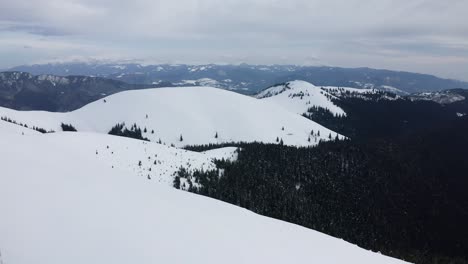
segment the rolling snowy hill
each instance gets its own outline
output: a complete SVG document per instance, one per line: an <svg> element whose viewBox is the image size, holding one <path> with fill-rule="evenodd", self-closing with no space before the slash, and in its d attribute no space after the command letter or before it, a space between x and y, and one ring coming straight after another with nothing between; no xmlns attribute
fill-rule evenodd
<svg viewBox="0 0 468 264"><path fill-rule="evenodd" d="M336 115L345 115L346 113L339 107L334 104L331 100L334 96L330 94L326 91L305 81L293 81L268 88L262 91L254 97L275 103L295 113L300 114L306 113L308 109L313 106L324 108Z"/></svg>
<svg viewBox="0 0 468 264"><path fill-rule="evenodd" d="M60 123L72 124L78 131L108 133L112 127L120 123L125 123L128 128L135 124L140 127L143 132L143 136L154 142L161 142L167 145L180 146L243 141L248 142L258 141L268 143L278 143L281 139L285 145L307 146L317 144L318 141L337 137L336 133L316 123L287 110L271 102L256 99L251 97L220 89L205 87L182 87L180 88L164 88L122 92L92 103L78 110L67 113L55 113L35 111L24 112L4 108L0 108L0 116L8 118L26 124L30 127L35 126L48 130L61 131ZM313 140L309 140L309 136L312 130L321 133Z"/></svg>
<svg viewBox="0 0 468 264"><path fill-rule="evenodd" d="M194 169L203 170L210 170L217 169L212 159L218 159L235 160L237 156L235 147L222 148L201 153L184 150L149 142L121 137L95 133L74 133L66 132L42 134L36 131L3 121L0 121L0 135L24 135L23 140L30 141L32 145L35 140L57 144L65 146L83 157L92 158L110 168L126 171L131 175L140 176L155 183L159 183L169 186L173 185L174 174L182 167L190 171Z"/></svg>
<svg viewBox="0 0 468 264"><path fill-rule="evenodd" d="M166 162L166 168L177 163L176 156L185 155L181 160L197 159L195 154L155 144L119 137L86 133L22 134L22 130L11 133L10 124L0 123L0 159L2 163L0 177L0 262L17 264L140 263L306 263L402 263L401 261L367 251L343 241L299 226L260 216L246 210L208 198L180 191L158 184L145 177L139 177L134 168L128 167L125 162L155 155ZM215 151L216 155L228 153L228 151Z"/></svg>

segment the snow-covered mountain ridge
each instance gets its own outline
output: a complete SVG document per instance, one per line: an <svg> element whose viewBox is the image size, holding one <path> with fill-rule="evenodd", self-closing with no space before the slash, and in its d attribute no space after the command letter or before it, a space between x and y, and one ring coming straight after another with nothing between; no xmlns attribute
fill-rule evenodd
<svg viewBox="0 0 468 264"><path fill-rule="evenodd" d="M327 109L335 115L346 115L345 111L333 103L331 99L336 97L320 87L314 85L304 81L293 81L268 88L262 91L255 96L256 98L271 102L282 106L289 110L298 114L303 114L311 107L315 106Z"/></svg>
<svg viewBox="0 0 468 264"><path fill-rule="evenodd" d="M251 93L255 93L264 88L278 83L301 79L322 86L340 86L360 88L370 88L401 93L410 93L458 88L468 88L468 83L459 81L438 78L434 76L414 73L372 69L368 68L344 68L324 66L276 65L251 65L247 64L231 65L222 65L210 64L202 65L168 64L144 65L136 63L114 63L93 61L89 63L82 63L78 62L49 64L29 65L20 66L9 69L15 71L25 71L34 74L77 75L99 76L136 84L150 84L162 82L181 83L185 80L196 80L208 78L216 82L217 87L233 90L247 90Z"/></svg>
<svg viewBox="0 0 468 264"><path fill-rule="evenodd" d="M336 133L312 121L267 101L262 100L220 89L205 87L181 87L179 88L168 88L127 91L115 94L87 105L80 109L67 113L57 113L38 111L17 111L5 108L0 108L0 116L9 118L17 122L49 130L61 131L61 123L73 125L78 131L104 133L108 133L115 125L123 123L128 127L135 124L141 128L144 136L152 141L180 147L188 145L199 145L213 143L240 142L253 142L278 143L282 141L285 145L304 146L314 145L321 140L326 140L337 137ZM320 131L320 136L316 135L317 140L309 140L312 131Z"/></svg>

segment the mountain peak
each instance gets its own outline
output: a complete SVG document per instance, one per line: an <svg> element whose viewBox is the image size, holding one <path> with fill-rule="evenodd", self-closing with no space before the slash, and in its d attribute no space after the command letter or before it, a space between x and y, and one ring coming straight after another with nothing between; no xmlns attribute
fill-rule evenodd
<svg viewBox="0 0 468 264"><path fill-rule="evenodd" d="M331 100L335 97L327 91L308 82L299 80L291 81L268 88L259 93L255 96L256 98L273 102L295 113L300 114L306 113L310 107L316 107L325 108L334 114L343 115L347 114L342 109L334 104Z"/></svg>

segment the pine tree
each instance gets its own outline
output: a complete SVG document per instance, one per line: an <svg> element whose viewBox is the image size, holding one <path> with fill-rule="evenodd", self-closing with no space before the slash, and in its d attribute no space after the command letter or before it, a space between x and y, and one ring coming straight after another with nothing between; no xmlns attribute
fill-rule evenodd
<svg viewBox="0 0 468 264"><path fill-rule="evenodd" d="M183 141L183 137L181 133L180 137L179 141L180 140L181 143Z"/></svg>
<svg viewBox="0 0 468 264"><path fill-rule="evenodd" d="M216 132L215 137L217 140L218 136L218 132Z"/></svg>
<svg viewBox="0 0 468 264"><path fill-rule="evenodd" d="M175 176L173 183L174 188L179 189L180 189L180 185L181 183L180 178L179 176Z"/></svg>
<svg viewBox="0 0 468 264"><path fill-rule="evenodd" d="M146 133L147 133L147 128L145 127L143 132Z"/></svg>

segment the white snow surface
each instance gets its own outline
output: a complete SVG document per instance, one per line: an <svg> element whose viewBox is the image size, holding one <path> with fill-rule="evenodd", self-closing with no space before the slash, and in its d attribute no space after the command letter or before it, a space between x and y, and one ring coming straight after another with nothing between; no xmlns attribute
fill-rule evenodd
<svg viewBox="0 0 468 264"><path fill-rule="evenodd" d="M205 87L182 87L178 88L163 88L121 92L92 103L72 112L66 113L55 113L39 111L17 111L5 108L0 108L0 115L28 125L30 127L35 126L48 130L61 131L60 123L72 124L79 131L103 133L108 133L112 127L119 123L124 122L129 129L135 122L141 129L148 128L144 136L155 142L161 141L168 145L173 144L178 147L190 145L231 142L255 142L276 143L277 138L282 139L285 145L306 146L317 144L314 140L308 141L311 130L320 131L321 139L328 140L330 133L332 138L336 138L336 133L314 122L285 109L268 100L259 100L251 97L220 89ZM332 108L336 111L341 111L337 108ZM183 141L179 141L182 134ZM218 138L214 137L218 132Z"/></svg>
<svg viewBox="0 0 468 264"><path fill-rule="evenodd" d="M258 263L330 263L391 264L404 262L367 251L338 239L295 225L261 216L226 203L156 184L144 177L138 177L119 167L113 169L94 155L89 155L86 147L95 135L90 134L68 133L45 135L25 135L2 133L0 129L0 156L2 171L0 175L0 249L3 263L12 264L59 264L106 263L121 264L134 263L143 264L166 263L223 263L227 264ZM107 135L94 140L100 141Z"/></svg>
<svg viewBox="0 0 468 264"><path fill-rule="evenodd" d="M291 81L284 84L268 88L256 95L256 98L274 103L297 114L301 114L306 113L309 108L315 106L327 109L334 114L345 115L346 113L339 107L334 104L330 99L334 97L333 95L310 83L303 81Z"/></svg>
<svg viewBox="0 0 468 264"><path fill-rule="evenodd" d="M95 133L71 132L66 132L42 134L30 129L24 128L20 126L1 121L12 126L4 126L0 122L0 135L6 134L25 135L23 140L33 141L37 140L43 142L48 142L52 145L56 144L64 146L70 150L81 156L96 160L101 164L105 164L108 168L125 171L130 175L139 176L152 182L169 186L173 186L174 177L177 171L182 167L190 171L197 170L213 170L217 168L213 162L214 159L223 159L233 161L237 159L237 148L233 147L229 147L212 150L201 153L184 150L155 143L132 139L128 138Z"/></svg>
<svg viewBox="0 0 468 264"><path fill-rule="evenodd" d="M17 124L14 124L6 121L0 120L0 133L3 134L7 134L5 133L12 134L23 134L25 135L38 134L40 133L36 131L28 128L26 128Z"/></svg>

